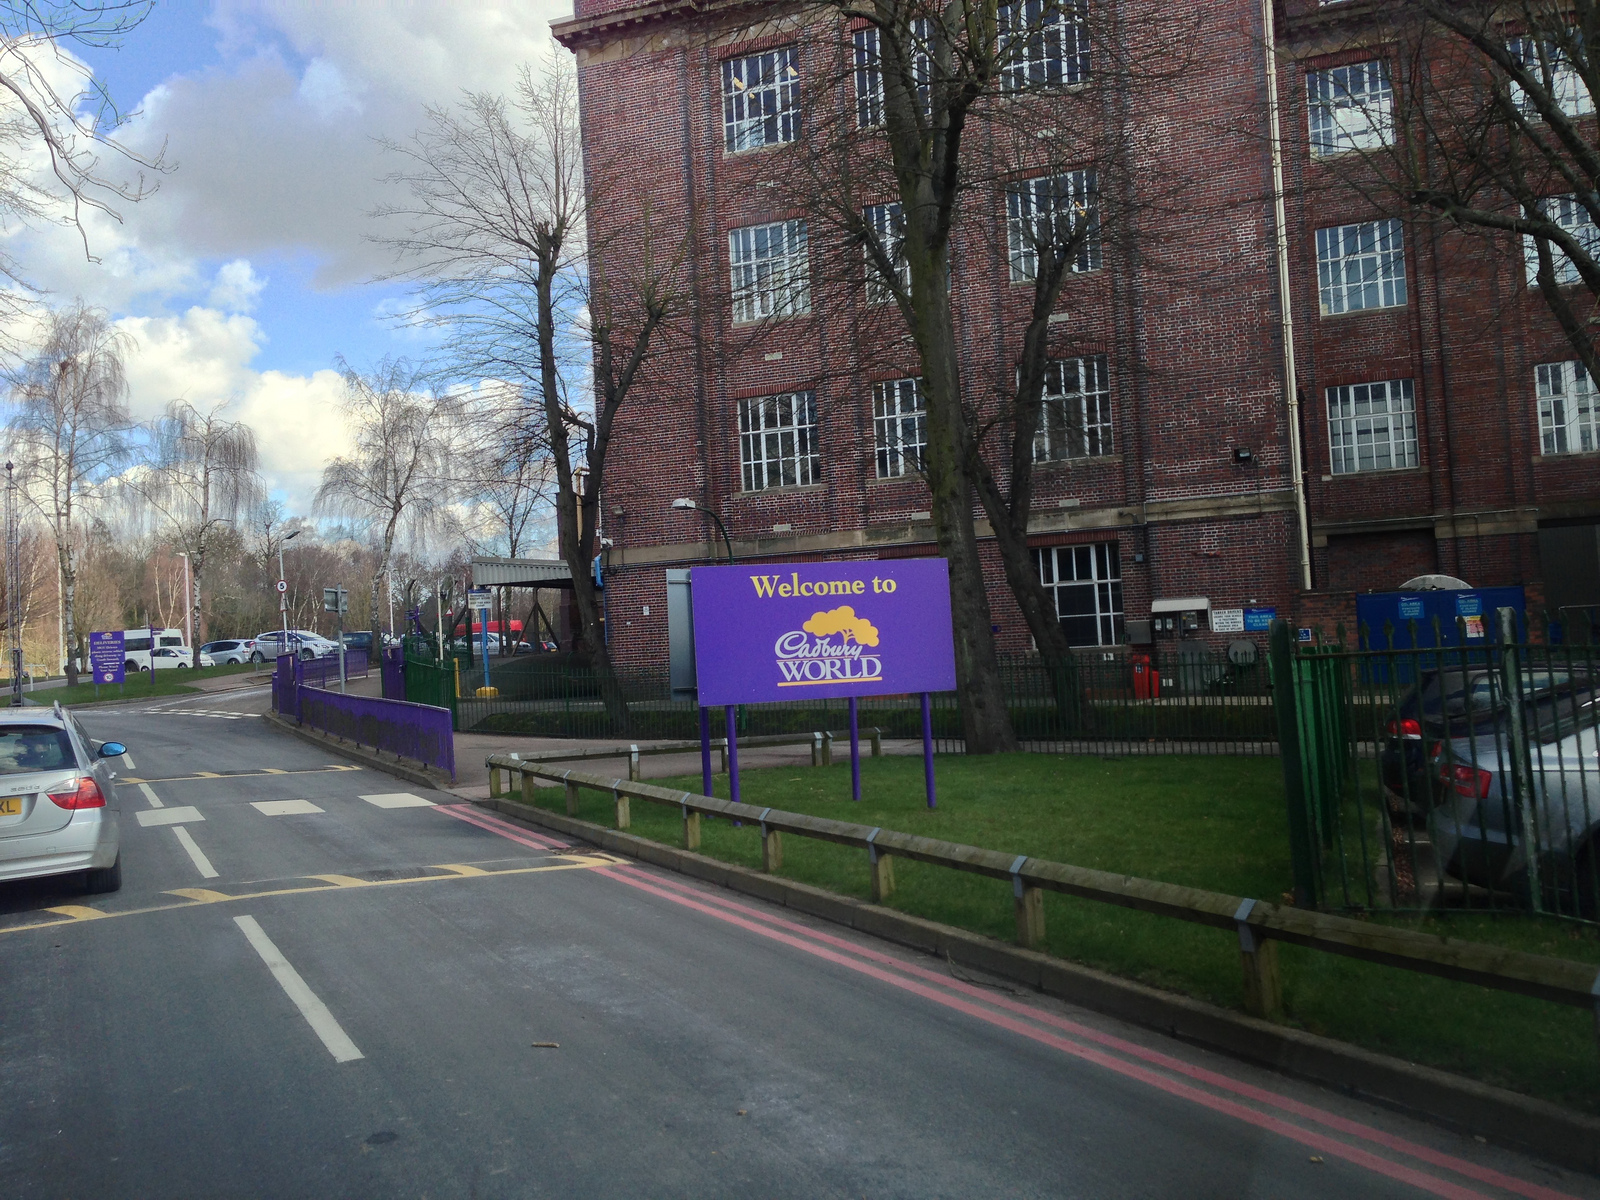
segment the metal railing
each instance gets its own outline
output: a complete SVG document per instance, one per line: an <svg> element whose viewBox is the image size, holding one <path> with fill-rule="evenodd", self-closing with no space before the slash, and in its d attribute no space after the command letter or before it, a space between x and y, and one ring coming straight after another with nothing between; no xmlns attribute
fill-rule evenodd
<svg viewBox="0 0 1600 1200"><path fill-rule="evenodd" d="M1525 640L1510 609L1501 609L1492 622L1458 620L1458 629L1396 639L1391 631L1361 629L1361 650L1338 643L1292 648L1286 628L1274 630L1272 660L1287 699L1277 707L1289 748L1283 756L1296 894L1301 903L1356 910L1526 912L1588 922L1600 916L1600 729L1600 648L1588 639L1539 644Z"/></svg>
<svg viewBox="0 0 1600 1200"><path fill-rule="evenodd" d="M1265 660L1237 665L1224 654L1185 643L1155 655L1152 675L1136 676L1133 660L1119 652L1090 652L1076 658L1065 679L1054 680L1036 655L1002 659L1002 680L1017 736L1029 748L1069 753L1169 753L1276 754L1277 729L1271 708ZM672 695L665 666L620 668L616 674L628 709L628 727L620 729L602 700L599 680L591 669L552 656L530 655L491 661L490 672L498 697L453 696L459 729L566 738L692 739L698 731L698 710L693 700ZM738 714L740 738L842 727L848 721L846 700L743 705ZM880 728L886 738L921 738L920 700L915 696L883 696L859 700L860 719ZM444 668L407 653L407 697L437 703L436 690L451 683L455 665L447 657ZM933 696L933 733L940 753L960 752L965 749L956 694L942 692Z"/></svg>
<svg viewBox="0 0 1600 1200"><path fill-rule="evenodd" d="M303 725L345 740L443 770L455 779L454 736L447 709L376 697L355 696L302 685L299 690L299 719Z"/></svg>
<svg viewBox="0 0 1600 1200"><path fill-rule="evenodd" d="M679 810L683 848L698 850L702 816L723 817L749 826L761 836L763 871L776 872L782 867L782 835L826 841L863 851L869 859L872 901L879 904L894 891L893 861L896 857L1012 882L1018 944L1031 948L1043 943L1044 930L1043 891L1053 891L1238 933L1247 1010L1262 1017L1279 1014L1282 1002L1276 943L1282 942L1595 1011L1600 1036L1600 974L1589 964L1452 939L1241 897L1137 878L803 814L750 805L536 763L506 755L491 755L486 759L496 785L500 770L519 778L523 800L531 802L536 779L563 785L568 816L576 816L579 789L595 789L613 797L616 829L630 828L632 798Z"/></svg>

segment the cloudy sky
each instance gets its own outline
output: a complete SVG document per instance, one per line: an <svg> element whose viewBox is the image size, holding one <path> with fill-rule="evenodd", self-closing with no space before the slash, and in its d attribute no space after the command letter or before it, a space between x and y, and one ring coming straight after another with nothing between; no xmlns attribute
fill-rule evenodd
<svg viewBox="0 0 1600 1200"><path fill-rule="evenodd" d="M420 124L423 104L452 103L465 90L509 91L521 64L539 62L548 43L548 21L571 13L570 0L535 0L531 3L231 0L161 0L148 19L113 50L76 50L132 117L119 138L145 154L163 147L171 170L152 197L122 209L122 224L97 216L87 222L92 264L75 230L44 227L11 232L6 242L30 281L63 302L78 297L107 309L138 344L129 366L134 415L143 420L179 396L205 408L223 401L258 430L268 482L294 513L306 513L324 462L346 444L336 409L340 386L331 366L337 354L359 367L388 354L418 355L427 344L387 318L402 304L402 288L374 281L391 265L386 251L372 243L369 211L390 193L381 178L393 168L376 139L405 137Z"/></svg>

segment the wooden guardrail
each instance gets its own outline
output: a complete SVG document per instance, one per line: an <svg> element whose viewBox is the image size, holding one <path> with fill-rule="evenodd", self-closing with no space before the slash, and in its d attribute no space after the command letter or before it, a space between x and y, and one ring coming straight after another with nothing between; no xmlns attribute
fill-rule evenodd
<svg viewBox="0 0 1600 1200"><path fill-rule="evenodd" d="M702 744L699 740L681 740L642 746L633 743L627 746L540 751L528 754L508 756L510 760L536 764L601 759L627 758L629 762L629 781L641 780L639 759L643 756L700 751ZM752 736L735 740L738 748L765 747L787 745L810 745L812 766L831 766L835 740L849 741L849 730ZM858 729L859 740L869 741L873 758L882 756L882 730L876 727ZM711 739L710 745L720 753L720 774L728 771L727 738ZM499 791L498 769L491 755L490 764L492 791Z"/></svg>
<svg viewBox="0 0 1600 1200"><path fill-rule="evenodd" d="M684 848L699 849L701 816L719 816L760 827L763 871L781 868L783 833L864 849L869 859L872 901L881 903L894 889L893 859L897 857L1012 882L1018 943L1033 949L1044 936L1043 892L1054 891L1238 933L1247 1011L1267 1018L1281 1013L1281 985L1275 944L1283 942L1594 1011L1600 1037L1600 972L1592 965L1495 946L1451 939L1258 900L1084 868L841 821L729 801L651 785L552 767L524 758L496 755L487 758L497 794L499 770L519 776L523 798L531 801L536 779L564 785L567 813L575 816L579 790L588 788L612 794L618 829L629 828L631 798L680 809Z"/></svg>

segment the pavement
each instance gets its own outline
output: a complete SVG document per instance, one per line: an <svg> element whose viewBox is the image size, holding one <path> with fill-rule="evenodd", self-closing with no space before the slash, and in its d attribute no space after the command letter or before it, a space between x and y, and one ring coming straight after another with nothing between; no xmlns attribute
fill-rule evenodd
<svg viewBox="0 0 1600 1200"><path fill-rule="evenodd" d="M130 746L119 787L125 884L114 896L84 896L70 880L0 884L0 1194L9 1197L459 1196L1092 1197L1600 1197L1600 1182L1186 1045L820 922L504 822L448 793L400 784L270 728L246 710L262 699L248 691L83 711L89 733Z"/></svg>

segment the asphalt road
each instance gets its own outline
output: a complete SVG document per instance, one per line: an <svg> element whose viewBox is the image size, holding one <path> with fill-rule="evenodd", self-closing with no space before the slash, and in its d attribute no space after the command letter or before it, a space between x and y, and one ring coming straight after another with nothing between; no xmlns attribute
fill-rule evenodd
<svg viewBox="0 0 1600 1200"><path fill-rule="evenodd" d="M939 962L497 821L453 797L349 766L258 721L259 697L238 693L84 712L91 734L126 741L134 764L122 770L124 889L92 898L63 883L0 884L0 1197L509 1197L513 1196L1014 1197L1600 1196L1597 1182L1044 999L955 975Z"/></svg>

